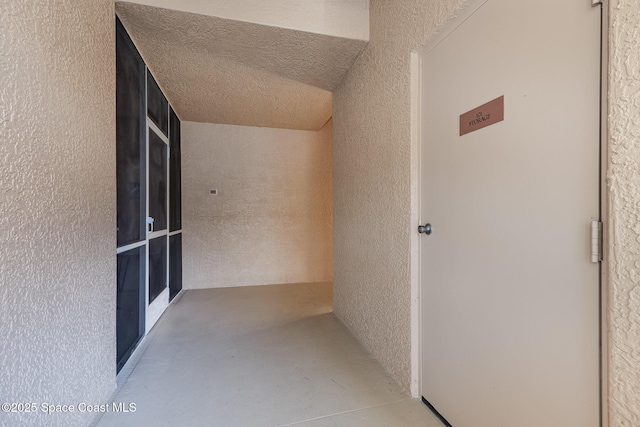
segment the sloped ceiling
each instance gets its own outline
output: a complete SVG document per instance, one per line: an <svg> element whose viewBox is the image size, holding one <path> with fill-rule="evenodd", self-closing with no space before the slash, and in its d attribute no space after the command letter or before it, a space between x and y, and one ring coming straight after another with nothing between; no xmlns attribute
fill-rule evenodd
<svg viewBox="0 0 640 427"><path fill-rule="evenodd" d="M331 91L336 89L357 57L366 45L366 41L343 38L208 16L123 2L115 4L118 15L133 39L150 69L182 120L201 122L311 130L319 130L331 117Z"/></svg>
<svg viewBox="0 0 640 427"><path fill-rule="evenodd" d="M191 13L213 16L226 19L248 22L309 32L354 39L369 40L369 0L122 0L127 2Z"/></svg>

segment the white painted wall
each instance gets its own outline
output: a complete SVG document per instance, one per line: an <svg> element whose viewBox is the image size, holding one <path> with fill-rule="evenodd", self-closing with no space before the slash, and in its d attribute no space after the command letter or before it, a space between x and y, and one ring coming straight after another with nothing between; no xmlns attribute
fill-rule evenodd
<svg viewBox="0 0 640 427"><path fill-rule="evenodd" d="M114 6L111 0L69 0L48 2L0 1L0 204L0 402L67 404L103 404L115 386L116 234L115 137L115 79ZM87 425L93 414L79 413L45 415L38 406L38 413L13 414L0 412L0 426Z"/></svg>
<svg viewBox="0 0 640 427"><path fill-rule="evenodd" d="M184 287L188 289L286 283L323 282L332 280L331 256L332 252L331 121L319 131L306 131L182 122L183 184L183 225ZM218 196L207 195L210 188L218 189Z"/></svg>
<svg viewBox="0 0 640 427"><path fill-rule="evenodd" d="M229 19L310 32L360 40L369 40L369 0L217 0L182 0L178 3L174 0L130 0L129 2L151 6L219 17Z"/></svg>

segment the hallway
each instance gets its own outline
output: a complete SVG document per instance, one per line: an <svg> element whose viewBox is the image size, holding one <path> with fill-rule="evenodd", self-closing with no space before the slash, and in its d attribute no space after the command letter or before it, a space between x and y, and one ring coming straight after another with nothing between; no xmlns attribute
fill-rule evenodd
<svg viewBox="0 0 640 427"><path fill-rule="evenodd" d="M441 427L440 423L419 400L411 399L353 337L332 313L332 286L326 283L314 283L186 291L168 310L148 336L142 348L130 360L136 365L112 401L136 404L135 413L105 413L97 426L102 427L117 426L395 426Z"/></svg>

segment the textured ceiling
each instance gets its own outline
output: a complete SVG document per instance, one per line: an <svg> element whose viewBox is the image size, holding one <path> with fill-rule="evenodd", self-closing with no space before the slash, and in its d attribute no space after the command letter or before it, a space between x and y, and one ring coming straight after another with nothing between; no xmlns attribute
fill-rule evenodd
<svg viewBox="0 0 640 427"><path fill-rule="evenodd" d="M260 24L354 39L369 40L369 0L124 0L126 2L228 19Z"/></svg>
<svg viewBox="0 0 640 427"><path fill-rule="evenodd" d="M331 91L337 87L366 44L362 41L225 19L129 3L121 2L115 5L118 15L134 40L149 67L182 120L215 123L311 130L319 130L331 116Z"/></svg>

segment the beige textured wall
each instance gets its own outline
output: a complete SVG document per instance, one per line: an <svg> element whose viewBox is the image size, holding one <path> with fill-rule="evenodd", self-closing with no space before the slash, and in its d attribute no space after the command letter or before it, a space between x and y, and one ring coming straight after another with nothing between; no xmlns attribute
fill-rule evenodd
<svg viewBox="0 0 640 427"><path fill-rule="evenodd" d="M0 360L0 402L26 402L59 404L104 403L115 386L115 231L116 227L115 182L115 130L114 13L112 1L54 0L45 2L16 0L0 2ZM39 413L21 415L0 413L0 425L14 426L45 425L81 426L88 424L92 414L82 413L46 415Z"/></svg>
<svg viewBox="0 0 640 427"><path fill-rule="evenodd" d="M609 135L609 164L608 177L610 219L608 226L610 243L608 252L610 281L609 286L609 360L610 426L615 427L640 427L640 3L636 0L610 0L610 16Z"/></svg>
<svg viewBox="0 0 640 427"><path fill-rule="evenodd" d="M383 365L408 390L411 382L411 237L415 224L411 223L411 107L410 99L411 51L424 44L437 27L452 17L463 0L405 0L396 2L371 0L370 43L357 61L340 88L334 94L334 307L337 315L354 333Z"/></svg>
<svg viewBox="0 0 640 427"><path fill-rule="evenodd" d="M199 288L332 281L331 254L332 205L331 200L331 122L317 132L186 122L182 123L183 176L184 288ZM219 196L207 195L210 188L218 188Z"/></svg>

